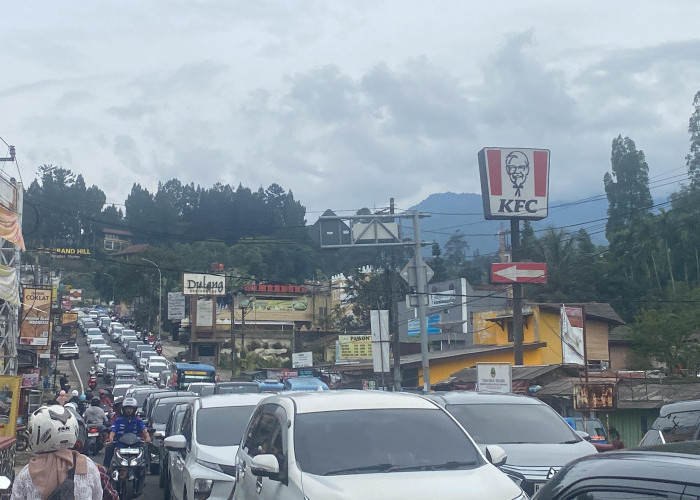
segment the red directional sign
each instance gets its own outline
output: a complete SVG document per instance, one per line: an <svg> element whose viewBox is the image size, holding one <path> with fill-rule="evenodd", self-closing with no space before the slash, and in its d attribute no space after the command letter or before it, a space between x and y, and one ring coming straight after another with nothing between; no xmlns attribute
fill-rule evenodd
<svg viewBox="0 0 700 500"><path fill-rule="evenodd" d="M491 273L491 283L547 283L547 276L546 263L513 262L509 263L493 263Z"/></svg>

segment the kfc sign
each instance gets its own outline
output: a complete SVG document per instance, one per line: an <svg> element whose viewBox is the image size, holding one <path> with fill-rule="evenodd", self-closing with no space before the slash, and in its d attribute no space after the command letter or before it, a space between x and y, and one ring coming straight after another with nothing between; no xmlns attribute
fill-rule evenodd
<svg viewBox="0 0 700 500"><path fill-rule="evenodd" d="M517 148L484 148L478 154L485 219L523 219L538 220L547 217L548 207L549 150Z"/></svg>

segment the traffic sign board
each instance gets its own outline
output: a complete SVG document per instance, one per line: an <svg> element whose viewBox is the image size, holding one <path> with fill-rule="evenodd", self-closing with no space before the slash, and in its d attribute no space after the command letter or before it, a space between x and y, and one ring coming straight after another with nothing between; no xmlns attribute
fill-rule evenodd
<svg viewBox="0 0 700 500"><path fill-rule="evenodd" d="M406 265L400 272L400 276L412 287L417 286L417 268L416 266L415 255ZM423 267L425 275L425 282L426 284L431 280L434 275L434 271L423 261Z"/></svg>
<svg viewBox="0 0 700 500"><path fill-rule="evenodd" d="M547 283L547 276L546 263L512 262L510 263L492 263L491 283Z"/></svg>

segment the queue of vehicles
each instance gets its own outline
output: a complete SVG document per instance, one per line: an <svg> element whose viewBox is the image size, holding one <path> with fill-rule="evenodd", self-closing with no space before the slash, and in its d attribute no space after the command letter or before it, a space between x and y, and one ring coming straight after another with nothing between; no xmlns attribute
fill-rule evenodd
<svg viewBox="0 0 700 500"><path fill-rule="evenodd" d="M659 473L633 481L631 470L643 471L666 459L685 471L667 479L669 498L695 498L687 493L696 491L687 472L700 470L700 459L690 457L676 458L653 452L597 453L596 446L609 443L601 423L573 420L566 421L540 400L524 396L464 392L434 393L427 396L377 391L329 391L320 380L245 382L217 382L215 368L201 363L171 363L142 341L125 334L124 326L111 324L110 339L121 346L106 350L93 332L89 345L96 351L95 361L105 363L100 373L113 387L113 395L135 396L153 438L142 459L151 473L158 476L166 500L321 498L420 498L436 492L445 498L497 498L623 498L631 483L641 492L645 486L652 492L664 491ZM648 440L665 435L662 421ZM622 457L635 466L620 467ZM616 480L625 471L627 483ZM697 439L697 426L688 434Z"/></svg>

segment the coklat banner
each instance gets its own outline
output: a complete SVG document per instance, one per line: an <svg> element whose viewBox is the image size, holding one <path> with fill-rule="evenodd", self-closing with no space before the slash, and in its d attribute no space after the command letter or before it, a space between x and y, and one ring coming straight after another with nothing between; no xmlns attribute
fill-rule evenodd
<svg viewBox="0 0 700 500"><path fill-rule="evenodd" d="M35 288L26 287L23 289L22 304L22 308L20 330L20 345L26 345L45 346L50 345L50 326L51 294L51 288Z"/></svg>

